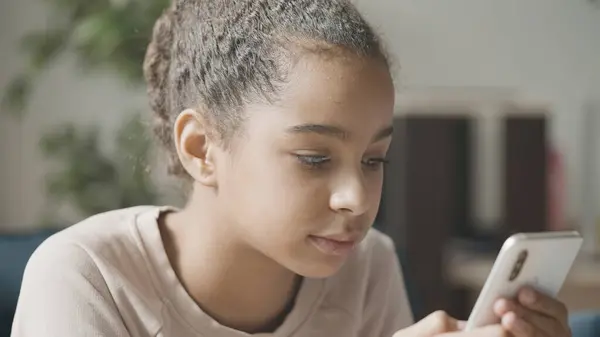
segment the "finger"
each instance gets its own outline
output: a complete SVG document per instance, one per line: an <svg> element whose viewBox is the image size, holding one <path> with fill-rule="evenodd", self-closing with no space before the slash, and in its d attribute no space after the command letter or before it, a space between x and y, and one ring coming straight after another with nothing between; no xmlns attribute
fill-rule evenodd
<svg viewBox="0 0 600 337"><path fill-rule="evenodd" d="M467 331L460 331L450 332L434 335L437 337L478 337L482 336L491 337L512 337L510 332L501 325L497 324L495 325L490 325L483 327Z"/></svg>
<svg viewBox="0 0 600 337"><path fill-rule="evenodd" d="M503 321L507 315L511 317L514 315L517 318L524 321L532 326L536 329L541 331L547 335L551 335L555 332L564 330L564 327L557 320L553 318L524 307L521 305L513 301L503 299L496 302L494 306L494 311ZM506 318L506 319L513 320L510 318Z"/></svg>
<svg viewBox="0 0 600 337"><path fill-rule="evenodd" d="M523 319L518 317L514 312L510 312L502 317L501 324L505 330L509 332L515 337L536 337L551 336L545 331L540 329L529 322Z"/></svg>
<svg viewBox="0 0 600 337"><path fill-rule="evenodd" d="M436 311L415 324L409 328L413 335L431 336L437 334L448 332L457 331L459 330L459 321L449 315L443 311Z"/></svg>
<svg viewBox="0 0 600 337"><path fill-rule="evenodd" d="M554 298L544 294L529 287L526 287L519 292L518 297L518 302L525 307L556 319L563 327L568 327L568 311L565 305L561 302Z"/></svg>

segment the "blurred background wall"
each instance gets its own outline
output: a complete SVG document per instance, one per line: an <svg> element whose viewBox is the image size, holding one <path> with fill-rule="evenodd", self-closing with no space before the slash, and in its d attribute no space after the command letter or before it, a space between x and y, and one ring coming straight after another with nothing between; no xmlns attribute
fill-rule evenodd
<svg viewBox="0 0 600 337"><path fill-rule="evenodd" d="M469 0L447 1L363 1L357 2L374 24L379 27L402 69L399 77L400 89L436 87L462 87L513 90L520 96L530 98L534 101L548 103L552 114L551 139L567 158L568 212L572 218L580 212L581 185L588 182L581 181L581 112L586 100L600 98L600 41L597 37L600 31L600 13L590 1L531 0L485 1ZM490 213L496 208L492 205L482 205Z"/></svg>

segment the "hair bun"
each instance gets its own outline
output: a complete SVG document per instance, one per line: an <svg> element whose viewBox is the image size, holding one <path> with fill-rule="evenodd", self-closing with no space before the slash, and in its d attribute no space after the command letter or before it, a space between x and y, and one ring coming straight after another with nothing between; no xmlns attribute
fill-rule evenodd
<svg viewBox="0 0 600 337"><path fill-rule="evenodd" d="M154 131L157 137L160 141L169 151L169 173L177 175L185 175L184 171L179 163L176 152L173 150L171 117L172 119L171 105L169 101L169 77L171 58L171 54L173 43L173 19L174 15L173 8L171 7L163 12L154 25L153 30L152 39L147 49L143 65L143 71L147 86L147 92L150 106L156 117L154 127Z"/></svg>
<svg viewBox="0 0 600 337"><path fill-rule="evenodd" d="M159 118L165 120L169 120L168 88L167 88L172 45L173 41L172 23L173 13L171 7L163 12L156 22L153 29L152 39L147 49L143 65L144 75L147 85L147 89L150 101L150 105Z"/></svg>

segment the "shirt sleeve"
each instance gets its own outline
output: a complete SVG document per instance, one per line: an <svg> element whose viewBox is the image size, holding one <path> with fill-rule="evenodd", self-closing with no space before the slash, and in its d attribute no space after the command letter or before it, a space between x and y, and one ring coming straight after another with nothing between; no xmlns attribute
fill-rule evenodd
<svg viewBox="0 0 600 337"><path fill-rule="evenodd" d="M12 329L11 337L127 337L129 334L121 318L102 274L88 253L75 243L60 241L51 236L34 253L26 266Z"/></svg>
<svg viewBox="0 0 600 337"><path fill-rule="evenodd" d="M411 311L399 262L392 240L386 236L382 236L383 240L374 251L373 263L364 312L363 321L361 328L360 336L392 337L394 333L413 324L413 315Z"/></svg>

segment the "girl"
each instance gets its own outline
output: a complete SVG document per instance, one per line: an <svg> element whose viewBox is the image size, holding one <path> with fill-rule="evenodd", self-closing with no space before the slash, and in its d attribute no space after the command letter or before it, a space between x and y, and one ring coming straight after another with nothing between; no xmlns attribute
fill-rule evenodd
<svg viewBox="0 0 600 337"><path fill-rule="evenodd" d="M499 301L497 310L503 324L465 333L456 320L437 312L414 326L393 244L389 238L370 228L379 206L386 152L390 143L395 93L387 61L376 36L351 3L341 0L176 0L157 22L144 65L151 105L156 115L158 137L171 152L173 172L188 180L191 190L186 208L138 207L96 215L48 239L32 256L25 274L13 329L13 337L126 336L316 336L413 337L447 333L462 335L567 336L566 313L562 304L533 292L533 302Z"/></svg>

